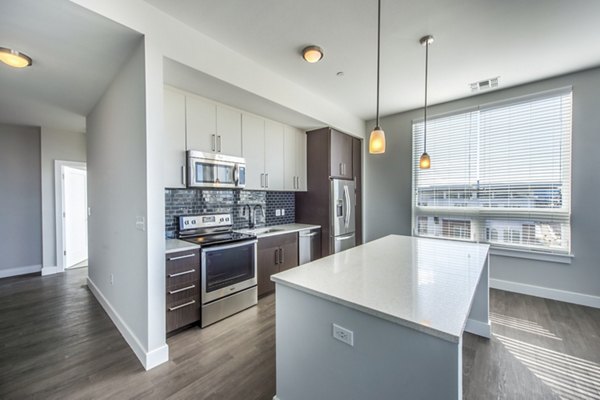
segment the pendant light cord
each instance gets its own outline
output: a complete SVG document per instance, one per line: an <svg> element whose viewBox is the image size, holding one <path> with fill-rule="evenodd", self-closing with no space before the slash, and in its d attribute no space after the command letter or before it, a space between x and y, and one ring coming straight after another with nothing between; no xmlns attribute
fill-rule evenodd
<svg viewBox="0 0 600 400"><path fill-rule="evenodd" d="M424 99L425 97L424 114L424 153L426 153L426 146L427 124L427 96L428 90L427 92L428 82L428 58L429 38L428 40L427 38L425 48L426 46L425 71L425 92Z"/></svg>
<svg viewBox="0 0 600 400"><path fill-rule="evenodd" d="M379 102L380 80L380 36L381 4L381 0L378 0L378 22L377 45L377 88L376 111L376 126L379 127Z"/></svg>

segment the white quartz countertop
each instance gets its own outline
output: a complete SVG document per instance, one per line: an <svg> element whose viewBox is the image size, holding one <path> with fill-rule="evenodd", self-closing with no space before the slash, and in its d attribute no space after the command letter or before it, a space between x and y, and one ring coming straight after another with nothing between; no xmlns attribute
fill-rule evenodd
<svg viewBox="0 0 600 400"><path fill-rule="evenodd" d="M251 229L245 229L235 230L238 232L254 234L258 237L263 237L289 233L302 231L308 229L318 229L321 227L318 225L303 224L295 223L290 224L285 224L262 227Z"/></svg>
<svg viewBox="0 0 600 400"><path fill-rule="evenodd" d="M168 254L176 252L183 251L191 250L200 248L200 246L196 244L191 243L177 239L166 239L166 249L165 253Z"/></svg>
<svg viewBox="0 0 600 400"><path fill-rule="evenodd" d="M489 245L445 240L391 235L277 274L270 277L275 282L358 310L456 343L461 336L470 310L473 297L488 255Z"/></svg>

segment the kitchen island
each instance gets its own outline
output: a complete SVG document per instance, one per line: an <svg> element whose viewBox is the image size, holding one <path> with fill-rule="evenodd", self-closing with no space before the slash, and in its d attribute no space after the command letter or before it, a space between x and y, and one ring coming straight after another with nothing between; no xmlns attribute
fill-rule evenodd
<svg viewBox="0 0 600 400"><path fill-rule="evenodd" d="M462 399L462 335L465 330L486 337L490 336L488 271L489 267L488 245L442 240L391 235L272 276L276 286L276 346L277 400L321 399Z"/></svg>

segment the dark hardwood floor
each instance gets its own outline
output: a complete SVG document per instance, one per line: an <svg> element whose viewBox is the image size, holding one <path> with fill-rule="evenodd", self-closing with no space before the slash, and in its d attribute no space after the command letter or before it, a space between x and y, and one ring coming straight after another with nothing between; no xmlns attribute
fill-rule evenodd
<svg viewBox="0 0 600 400"><path fill-rule="evenodd" d="M0 279L0 399L216 399L271 400L275 392L274 295L261 299L259 305L203 330L192 328L168 339L171 361L146 373L108 317L85 286L86 268L81 268L58 275L44 277L34 276ZM464 399L600 399L600 310L500 291L491 290L491 316L494 335L490 341L466 333L463 341Z"/></svg>

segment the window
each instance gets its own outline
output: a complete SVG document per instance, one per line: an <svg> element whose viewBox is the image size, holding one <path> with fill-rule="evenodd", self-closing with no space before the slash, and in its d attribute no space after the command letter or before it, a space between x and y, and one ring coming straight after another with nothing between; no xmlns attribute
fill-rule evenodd
<svg viewBox="0 0 600 400"><path fill-rule="evenodd" d="M425 171L418 168L419 157L423 151L423 120L413 122L413 218L416 235L491 243L493 247L563 254L570 254L571 136L572 94L570 88L484 106L454 114L433 118L427 121L427 150L432 160L431 168Z"/></svg>

